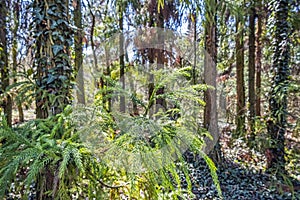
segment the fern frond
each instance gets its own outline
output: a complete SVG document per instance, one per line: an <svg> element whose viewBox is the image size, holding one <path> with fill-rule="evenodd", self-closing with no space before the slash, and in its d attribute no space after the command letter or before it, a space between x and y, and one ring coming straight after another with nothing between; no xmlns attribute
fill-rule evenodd
<svg viewBox="0 0 300 200"><path fill-rule="evenodd" d="M214 163L204 152L200 151L199 152L202 157L203 157L209 168L211 173L212 178L217 190L219 197L222 198L222 193L219 180L218 181L217 169Z"/></svg>
<svg viewBox="0 0 300 200"><path fill-rule="evenodd" d="M62 159L63 159L61 163L60 162L59 173L59 178L62 179L64 177L65 173L67 170L67 166L71 159L72 153L72 148L69 146L68 146L63 150L62 155Z"/></svg>
<svg viewBox="0 0 300 200"><path fill-rule="evenodd" d="M44 154L40 154L33 162L30 166L29 171L25 180L25 184L28 185L29 185L33 182L37 180L36 179L39 173L45 169L47 165L51 162L52 158L48 157L44 157L43 159Z"/></svg>
<svg viewBox="0 0 300 200"><path fill-rule="evenodd" d="M75 148L72 148L71 150L75 164L77 168L80 172L84 172L85 170L83 165L82 156L79 149Z"/></svg>

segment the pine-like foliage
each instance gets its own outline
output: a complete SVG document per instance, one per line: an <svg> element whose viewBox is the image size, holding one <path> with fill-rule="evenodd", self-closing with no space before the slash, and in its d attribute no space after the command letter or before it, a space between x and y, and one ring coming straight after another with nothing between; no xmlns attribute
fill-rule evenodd
<svg viewBox="0 0 300 200"><path fill-rule="evenodd" d="M204 143L203 136L209 136L208 132L201 128L201 111L205 102L203 102L201 94L209 87L207 85L199 84L191 84L192 67L183 68L170 72L170 70L156 70L150 73L154 74L156 84L151 95L146 98L148 80L147 80L138 67L130 69L125 76L127 85L131 84L130 89L125 90L118 86L118 82L110 79L110 77L104 77L114 87L108 87L100 90L96 97L95 107L78 107L73 117L77 123L81 138L85 141L95 154L100 159L114 169L129 182L122 190L114 191L113 196L118 199L121 192L127 194L133 199L173 199L184 198L183 195L187 193L191 196L191 183L187 166L184 161L183 154L185 150L190 150L202 156L211 170L211 174L221 197L221 192L216 171L216 167L209 157L202 151ZM119 103L118 98L123 95L125 97L127 113L119 112ZM157 105L155 102L162 97L168 104L165 108L155 110ZM103 98L112 99L112 106L107 113L106 105L103 102ZM188 184L187 189L182 185L180 173L183 173ZM164 86L165 90L163 94L157 94L157 91Z"/></svg>
<svg viewBox="0 0 300 200"><path fill-rule="evenodd" d="M201 151L203 147L203 136L209 134L201 128L200 121L194 112L203 105L199 94L208 87L204 85L192 85L182 88L174 88L159 96L154 93L161 87L173 83L182 75L189 80L189 69L181 69L167 76L161 71L156 72L159 84L154 88L154 92L149 101L144 101L137 93L133 94L122 90L116 86L106 91L110 91L111 97L121 92L129 96L130 101L138 105L140 114L132 116L121 113L108 112L105 105L96 102L94 107L74 107L68 106L62 113L43 120L33 120L12 129L4 123L0 129L0 197L6 196L8 192L12 191L12 183L17 186L22 198L26 198L31 191L30 186L38 189L36 199L46 195L53 199L82 199L86 198L93 199L118 199L125 197L132 199L185 199L184 195L193 196L189 172L183 157L183 150L190 150L202 155L211 170L212 177L221 197L221 192L215 166L211 159ZM183 113L181 108L170 107L165 110L158 110L153 116L156 120L149 117L150 106L156 99L162 97L169 100L176 106L176 99L189 99L185 102L194 108ZM132 170L135 166L129 165L124 157L134 159L134 163L138 163L137 171ZM141 136L133 132L140 130L152 130L151 134ZM53 187L47 189L43 186L50 177L53 181ZM188 185L184 187L181 181L180 173L184 175Z"/></svg>
<svg viewBox="0 0 300 200"><path fill-rule="evenodd" d="M55 199L70 199L75 195L79 196L90 193L93 196L103 194L98 178L101 178L101 172L100 165L87 148L81 143L80 143L72 125L68 121L68 117L71 111L70 106L62 114L43 120L37 120L31 121L19 127L11 129L5 124L0 128L0 139L1 143L0 150L0 196L3 197L11 190L11 184L25 186L19 188L23 195L29 195L30 191L30 186L34 186L39 189L39 194L46 193ZM47 181L50 176L54 179L54 184L51 191L45 191L43 187L43 181ZM84 187L87 184L94 189L90 192L90 188ZM37 180L43 180L38 183ZM28 197L22 196L23 199ZM92 175L93 179L89 178Z"/></svg>

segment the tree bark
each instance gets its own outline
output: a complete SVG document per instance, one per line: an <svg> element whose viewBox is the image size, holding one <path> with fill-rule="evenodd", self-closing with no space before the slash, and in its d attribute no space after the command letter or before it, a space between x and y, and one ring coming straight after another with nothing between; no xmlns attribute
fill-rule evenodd
<svg viewBox="0 0 300 200"><path fill-rule="evenodd" d="M36 44L35 55L36 76L35 77L37 86L36 97L36 106L37 118L41 118L44 119L52 115L56 115L63 111L65 106L70 103L70 92L72 87L71 80L71 74L73 73L73 69L70 63L69 49L73 39L72 33L68 25L69 24L68 13L68 0L53 0L43 1L35 0L33 3L33 16L35 27ZM57 191L54 190L55 168L48 163L37 179L37 197L40 199L54 199ZM52 194L48 192L52 190ZM58 134L57 137L61 137Z"/></svg>
<svg viewBox="0 0 300 200"><path fill-rule="evenodd" d="M157 27L162 29L160 30L159 31L157 35L160 46L161 44L160 49L155 49L155 50L157 53L157 68L158 70L163 69L165 64L164 45L165 41L164 36L161 32L164 27L164 17L162 11L161 11L157 13ZM156 100L156 113L159 112L159 109L163 109L163 111L166 111L167 107L165 99L161 97L158 97ZM164 93L164 86L163 86L157 90L156 95L156 96L163 95Z"/></svg>
<svg viewBox="0 0 300 200"><path fill-rule="evenodd" d="M255 94L256 96L255 89L255 1L253 1L250 9L249 22L249 44L248 65L248 87L249 107L249 122L250 134L252 135L255 130Z"/></svg>
<svg viewBox="0 0 300 200"><path fill-rule="evenodd" d="M3 100L0 101L2 109L3 107L5 117L8 125L11 126L12 124L12 98L10 94L5 92L7 92L7 88L10 84L9 73L8 56L7 47L7 28L6 24L7 10L7 4L6 0L1 0L0 3L0 63L1 83L0 81L1 86L0 91L0 95L4 96Z"/></svg>
<svg viewBox="0 0 300 200"><path fill-rule="evenodd" d="M74 36L75 46L75 67L74 65L77 75L77 89L76 93L77 97L77 100L79 104L85 104L85 100L84 81L84 72L82 62L83 64L83 39L82 20L82 5L81 0L77 0L77 3L74 8L74 19L75 25L77 28L77 32Z"/></svg>
<svg viewBox="0 0 300 200"><path fill-rule="evenodd" d="M243 28L243 24L241 20L242 16L237 15L236 18L236 36L235 40L236 44L236 72L237 70L236 79L237 100L236 121L236 137L240 137L245 131L245 100L244 71L244 44L243 33L244 35Z"/></svg>
<svg viewBox="0 0 300 200"><path fill-rule="evenodd" d="M16 74L17 72L17 68L18 62L17 64L18 46L18 34L17 34L19 27L19 18L20 14L19 9L20 4L19 0L15 1L17 2L14 2L14 27L12 31L13 38L12 45L12 53L13 69L13 73ZM19 122L24 122L24 114L22 106L22 102L18 100L15 101L17 102L15 102L17 106L19 115ZM13 81L14 84L17 83L17 78L15 75ZM17 92L18 94L18 91Z"/></svg>
<svg viewBox="0 0 300 200"><path fill-rule="evenodd" d="M206 9L207 17L205 23L205 47L206 53L205 57L204 74L204 83L215 88L211 89L207 89L204 94L204 99L206 103L204 110L204 126L210 133L214 140L211 140L205 137L205 143L206 145L204 151L209 154L216 163L221 164L221 152L218 144L219 138L218 122L217 111L217 93L216 95L217 85L216 81L217 73L216 65L217 59L217 28L216 24L217 20L216 15L216 9L217 1L215 0L211 2L210 1L210 5L206 4Z"/></svg>
<svg viewBox="0 0 300 200"><path fill-rule="evenodd" d="M261 12L260 8L261 4L260 2L257 8L259 13L258 12L257 19L257 23L256 42L256 54L255 58L256 72L256 116L261 116L261 77L262 65L261 61L262 55L262 43L261 39L262 33L262 25L263 27L262 18L262 14L259 12Z"/></svg>
<svg viewBox="0 0 300 200"><path fill-rule="evenodd" d="M120 83L123 91L125 91L125 59L124 44L123 27L123 8L122 1L119 6L119 25L120 31L119 42L120 56L119 54L120 70ZM125 113L126 109L125 101L125 97L124 94L121 94L120 97L120 112L121 112Z"/></svg>
<svg viewBox="0 0 300 200"><path fill-rule="evenodd" d="M34 7L36 35L35 66L37 68L36 79L37 84L36 109L37 118L46 118L51 115L55 115L61 112L66 105L70 103L71 95L70 91L72 87L71 80L71 74L74 72L70 61L69 48L72 42L72 34L68 25L69 21L67 11L68 13L68 5L66 0L62 1L52 0L44 1L34 0ZM58 15L54 13L65 13L65 15ZM41 20L38 16L42 16L45 17Z"/></svg>
<svg viewBox="0 0 300 200"><path fill-rule="evenodd" d="M290 71L289 62L290 55L289 44L289 32L290 26L288 21L289 5L289 0L280 0L275 2L274 0L273 7L275 14L275 26L274 35L275 39L274 43L273 62L272 67L274 71L274 76L272 82L269 105L270 113L270 119L268 122L268 132L273 142L273 147L268 149L269 155L268 166L268 171L274 172L278 175L285 172L285 151L284 149L285 135L287 124L287 92L288 88Z"/></svg>

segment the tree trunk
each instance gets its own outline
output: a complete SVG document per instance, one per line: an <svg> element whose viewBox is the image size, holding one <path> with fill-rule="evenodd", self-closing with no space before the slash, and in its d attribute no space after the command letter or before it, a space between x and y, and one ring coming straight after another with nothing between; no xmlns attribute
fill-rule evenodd
<svg viewBox="0 0 300 200"><path fill-rule="evenodd" d="M165 41L164 36L161 32L163 30L160 30L157 35L158 37L158 39L160 46L161 44L160 49L155 49L156 52L157 50L157 68L158 70L163 69L165 64L164 45ZM165 99L162 97L158 97L156 100L156 114L161 109L164 111L166 111L167 107ZM157 27L163 29L164 27L164 17L162 11L161 11L157 13ZM164 93L164 86L163 86L157 90L156 95L157 96L163 95Z"/></svg>
<svg viewBox="0 0 300 200"><path fill-rule="evenodd" d="M19 15L20 17L19 8L20 4L19 0L17 0L14 5L14 27L12 32L13 36L12 54L13 68L13 73L16 74L17 72L17 65L18 45L18 37L17 33L19 28ZM18 109L19 117L19 122L24 122L24 114L22 106L22 102L18 100L15 101L17 102L15 102ZM14 84L17 83L17 78L15 75L13 81ZM18 91L17 92L18 94Z"/></svg>
<svg viewBox="0 0 300 200"><path fill-rule="evenodd" d="M274 45L273 62L272 67L275 73L272 82L269 105L270 113L270 119L268 122L268 133L271 137L274 146L268 150L269 154L268 166L268 171L274 172L278 175L285 172L285 153L284 149L285 135L287 124L287 92L288 88L290 71L289 64L289 59L290 55L289 48L289 28L290 26L288 21L289 5L289 0L280 0L275 2L274 0L273 7L275 14L274 39L275 37Z"/></svg>
<svg viewBox="0 0 300 200"><path fill-rule="evenodd" d="M255 130L255 94L256 96L255 89L255 2L253 1L250 9L249 24L249 44L248 65L248 87L249 107L249 120L250 134L252 135Z"/></svg>
<svg viewBox="0 0 300 200"><path fill-rule="evenodd" d="M216 10L217 0L210 2L210 6L206 4L206 9L207 17L205 23L205 47L206 53L205 57L204 74L204 82L209 86L213 86L215 89L207 89L204 94L204 99L206 103L204 111L204 124L205 128L209 131L213 138L212 140L205 138L206 145L204 151L210 154L215 163L221 163L220 149L218 143L219 139L219 135L217 113L217 97L216 93L217 87L216 81L217 73L216 65L217 59L217 35L216 37L217 29L216 23L217 21L216 14Z"/></svg>
<svg viewBox="0 0 300 200"><path fill-rule="evenodd" d="M70 64L69 49L72 42L72 34L68 25L68 5L66 0L62 1L55 0L43 1L35 0L34 5L35 3L34 13L39 16L44 16L44 20L40 20L39 17L35 16L36 31L37 35L36 41L35 62L37 69L36 79L38 88L37 91L36 105L37 113L37 118L46 118L50 115L55 115L61 112L66 105L70 103L71 96L70 89L72 88L71 81L71 74L73 73L73 69ZM67 15L58 15L54 13L64 13Z"/></svg>
<svg viewBox="0 0 300 200"><path fill-rule="evenodd" d="M261 39L263 22L262 24L262 16L260 8L261 4L261 2L260 2L257 8L259 13L257 16L257 23L256 42L256 55L255 59L256 71L256 116L261 116L261 75L262 66L261 62L262 54L262 44Z"/></svg>
<svg viewBox="0 0 300 200"><path fill-rule="evenodd" d="M123 8L122 1L119 6L119 25L120 31L119 42L120 56L119 54L120 70L120 82L123 92L125 91L125 59L124 44L123 27ZM125 101L125 97L122 93L120 96L120 112L121 112L125 113L126 109Z"/></svg>
<svg viewBox="0 0 300 200"><path fill-rule="evenodd" d="M2 109L3 107L5 117L8 125L11 126L12 124L12 99L10 95L11 94L5 93L7 91L7 87L10 85L9 78L9 69L8 62L7 41L7 29L6 25L7 9L7 3L5 0L1 0L0 3L0 65L1 83L0 81L1 86L0 91L0 95L4 95L4 99L0 101Z"/></svg>
<svg viewBox="0 0 300 200"><path fill-rule="evenodd" d="M236 72L237 70L236 79L237 100L236 127L236 133L235 137L240 137L245 131L245 97L244 76L244 44L243 33L244 35L243 28L243 24L241 21L242 16L236 16L236 36L235 40L236 44Z"/></svg>
<svg viewBox="0 0 300 200"><path fill-rule="evenodd" d="M109 50L107 46L105 46L105 50L106 66L106 76L111 77L110 63L110 59ZM108 95L107 102L107 111L110 112L111 112L111 108L112 102L111 98L110 96L109 98L110 94L106 93ZM110 84L109 80L106 84L107 89L108 88L111 87Z"/></svg>
<svg viewBox="0 0 300 200"><path fill-rule="evenodd" d="M70 63L69 48L72 43L73 37L69 27L68 10L68 0L53 0L43 1L35 0L33 6L36 42L35 57L35 66L37 69L36 74L37 92L36 100L37 118L46 118L51 115L56 115L62 111L66 105L70 103L70 89L72 88L71 79L71 74L73 73L73 69ZM37 197L41 199L53 199L56 194L54 190L52 194L48 191L53 189L55 172L54 167L48 164L37 179ZM63 13L60 15L56 14L58 13ZM40 18L42 15L43 19Z"/></svg>
<svg viewBox="0 0 300 200"><path fill-rule="evenodd" d="M75 25L77 28L77 32L74 36L75 46L75 67L74 65L77 75L77 89L76 93L77 97L77 100L79 104L85 104L85 100L84 81L84 72L82 62L83 64L83 46L82 42L83 38L82 21L82 9L81 0L78 0L76 5L74 7L74 19Z"/></svg>

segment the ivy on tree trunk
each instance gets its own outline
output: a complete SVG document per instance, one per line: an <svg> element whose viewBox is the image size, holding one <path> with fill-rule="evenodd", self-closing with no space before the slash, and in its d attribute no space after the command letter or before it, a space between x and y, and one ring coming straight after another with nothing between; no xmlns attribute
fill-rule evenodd
<svg viewBox="0 0 300 200"><path fill-rule="evenodd" d="M73 42L72 32L69 26L68 11L68 1L53 0L43 1L35 0L33 6L34 18L33 20L35 25L34 36L36 41L35 56L35 61L36 73L35 77L37 86L36 97L36 106L37 118L46 118L51 115L55 115L61 112L66 105L70 102L71 95L70 91L72 87L71 81L72 77L73 69L70 63L69 49Z"/></svg>
<svg viewBox="0 0 300 200"><path fill-rule="evenodd" d="M69 26L68 9L69 0L44 0L46 1L35 0L33 3L33 13L34 35L36 44L35 47L35 59L34 66L36 70L35 74L36 88L36 110L37 118L41 118L44 119L50 116L56 115L63 111L64 107L70 103L71 97L71 90L72 86L71 81L73 78L73 69L70 63L70 47L73 42L73 36L72 31ZM44 169L37 178L37 197L40 199L53 199L56 195L55 184L56 176L53 172L58 171L51 164L47 164ZM61 137L58 134L57 137Z"/></svg>
<svg viewBox="0 0 300 200"><path fill-rule="evenodd" d="M2 96L5 97L0 100L1 107L3 108L7 123L10 127L12 124L12 99L10 95L11 94L6 93L8 85L10 84L9 79L9 67L8 62L7 41L7 28L6 24L7 12L7 4L6 0L1 0L0 3L0 71L1 79L0 84L1 86L0 91L0 95L4 95Z"/></svg>
<svg viewBox="0 0 300 200"><path fill-rule="evenodd" d="M271 138L272 143L272 147L268 151L269 156L268 163L268 171L274 172L274 171L278 174L285 172L285 154L284 149L285 135L287 124L287 95L289 80L290 71L289 64L290 53L289 49L289 27L290 27L288 19L289 7L289 2L290 1L286 0L273 1L273 7L275 14L274 35L274 39L273 44L274 48L272 70L273 68L274 73L270 95L269 105L270 113L270 119L268 122L268 132Z"/></svg>

